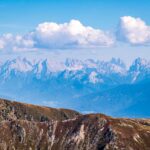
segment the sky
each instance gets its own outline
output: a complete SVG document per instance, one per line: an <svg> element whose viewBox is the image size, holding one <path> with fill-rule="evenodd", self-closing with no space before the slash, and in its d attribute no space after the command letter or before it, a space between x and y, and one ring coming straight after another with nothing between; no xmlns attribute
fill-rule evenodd
<svg viewBox="0 0 150 150"><path fill-rule="evenodd" d="M150 60L150 1L148 0L68 0L0 0L0 57L7 58L17 55L35 57L43 55L49 57L57 57L59 60L67 57L79 58L84 59L88 58L99 59L111 59L111 57L119 57L128 63L132 62L135 57L143 57Z"/></svg>

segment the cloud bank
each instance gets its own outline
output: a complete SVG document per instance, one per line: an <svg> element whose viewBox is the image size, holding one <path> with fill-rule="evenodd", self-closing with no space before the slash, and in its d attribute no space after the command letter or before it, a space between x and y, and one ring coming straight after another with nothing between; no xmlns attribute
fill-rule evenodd
<svg viewBox="0 0 150 150"><path fill-rule="evenodd" d="M34 42L32 38L30 36L26 35L25 36L17 35L16 36L9 33L8 34L4 34L0 36L0 50L15 51L22 50L26 50L30 49L34 47Z"/></svg>
<svg viewBox="0 0 150 150"><path fill-rule="evenodd" d="M125 16L120 18L120 21L117 33L118 33L117 36L118 34L118 39L124 42L127 42L134 45L146 45L144 44L149 45L150 43L150 26L146 25L146 23L142 20L140 18L136 18L129 16Z"/></svg>
<svg viewBox="0 0 150 150"><path fill-rule="evenodd" d="M115 42L114 41L111 35L107 32L105 32L99 29L95 29L91 27L87 26L85 26L80 22L77 20L72 20L68 23L60 24L46 22L38 25L34 33L33 34L33 38L36 42L36 46L38 47L57 48L62 48L77 47L81 48L82 47L90 47L105 46L109 46L113 44Z"/></svg>
<svg viewBox="0 0 150 150"><path fill-rule="evenodd" d="M39 24L32 32L27 33L24 35L14 35L9 33L7 34L0 35L0 50L15 51L31 50L44 49L50 49L48 50L54 49L83 48L93 48L106 47L110 47L117 43L119 41L126 43L128 43L134 45L150 45L150 26L147 25L142 19L129 16L125 16L120 18L119 26L115 29L113 29L118 31L115 33L110 32L99 29L91 28L93 27L83 25L80 21L76 20L71 20L71 21L67 23L59 24L52 22L47 22Z"/></svg>
<svg viewBox="0 0 150 150"><path fill-rule="evenodd" d="M1 36L0 37L0 49L7 49L18 50L23 48L24 49L40 48L53 49L76 48L89 48L105 46L110 46L114 44L114 39L112 35L108 32L103 31L99 29L95 29L89 26L84 26L80 21L76 20L71 20L69 23L59 24L51 22L47 22L39 24L33 32L27 33L27 34L23 36L19 35L15 36L11 34L5 34Z"/></svg>

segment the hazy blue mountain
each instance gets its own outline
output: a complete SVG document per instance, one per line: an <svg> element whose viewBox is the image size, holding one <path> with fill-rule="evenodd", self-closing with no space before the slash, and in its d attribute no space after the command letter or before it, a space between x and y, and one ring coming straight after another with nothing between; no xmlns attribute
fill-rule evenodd
<svg viewBox="0 0 150 150"><path fill-rule="evenodd" d="M109 61L91 60L93 59L84 60L84 61L72 59L67 59L61 62L49 60L50 59L36 60L29 60L25 58L17 58L11 60L5 61L0 63L0 93L1 97L23 101L36 104L44 105L56 107L63 107L76 109L83 112L101 112L106 113L110 115L125 116L150 116L148 111L148 107L150 103L150 62L144 59L137 58L128 69L122 60L113 58Z"/></svg>

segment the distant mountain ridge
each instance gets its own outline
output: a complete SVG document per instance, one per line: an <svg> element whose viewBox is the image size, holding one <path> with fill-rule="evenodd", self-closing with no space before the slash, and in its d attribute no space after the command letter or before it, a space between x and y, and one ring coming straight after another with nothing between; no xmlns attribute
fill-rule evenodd
<svg viewBox="0 0 150 150"><path fill-rule="evenodd" d="M118 104L120 105L116 105L117 109L113 112L108 110L106 113L111 115L115 115L123 109L121 105L127 101L130 101L130 104L126 104L127 108L135 103L135 102L140 104L139 101L138 93L141 92L141 99L144 101L149 102L149 91L150 83L149 85L150 77L150 61L140 58L135 59L128 69L125 64L121 59L117 59L113 58L109 61L104 61L89 59L85 60L71 59L67 59L61 62L57 60L56 61L48 59L34 60L30 60L26 58L19 57L15 59L4 61L0 63L0 95L6 97L26 102L30 102L37 104L55 107L62 107L76 109L83 112L89 111L98 112L106 112L101 107L100 105ZM147 92L137 89L144 89L145 85L146 83ZM124 92L124 90L127 86L129 89ZM134 88L133 92L131 95L130 90ZM116 93L119 88L120 93ZM100 95L96 96L98 92ZM92 99L88 99L89 96ZM127 114L123 112L124 115ZM137 115L135 112L135 117ZM111 102L110 104L109 99Z"/></svg>
<svg viewBox="0 0 150 150"><path fill-rule="evenodd" d="M149 74L150 72L150 62L145 59L139 58L135 59L128 70L125 64L121 59L117 59L113 58L109 61L104 61L89 59L82 61L83 60L73 59L66 59L64 62L51 60L49 59L33 60L29 60L25 58L18 57L18 58L5 61L1 62L0 65L0 76L2 76L6 79L7 75L27 74L31 75L29 74L35 75L38 79L38 77L49 76L56 73L59 74L63 72L66 72L67 76L68 71L72 76L73 72L75 75L80 72L78 71L82 71L82 73L89 75L94 72L100 74L98 75L103 75L103 74L107 75L118 74L121 76L126 76L135 75L135 76L131 78L134 80L136 75L137 76L143 74Z"/></svg>

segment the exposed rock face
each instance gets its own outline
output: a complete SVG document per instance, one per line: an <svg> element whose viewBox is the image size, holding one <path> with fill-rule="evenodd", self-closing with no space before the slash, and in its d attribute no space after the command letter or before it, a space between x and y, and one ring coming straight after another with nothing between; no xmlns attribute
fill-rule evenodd
<svg viewBox="0 0 150 150"><path fill-rule="evenodd" d="M0 99L0 121L5 120L16 120L16 119L32 121L40 121L40 122L52 120L63 120L70 119L75 117L80 114L79 113L75 111L66 109L57 109L46 107L42 107L34 105L27 104L11 101L6 100L2 99Z"/></svg>
<svg viewBox="0 0 150 150"><path fill-rule="evenodd" d="M117 119L106 116L101 114L97 114L81 115L74 111L62 109L55 109L36 106L2 100L0 102L0 115L1 119L0 124L0 150L92 150L150 150L150 119Z"/></svg>

